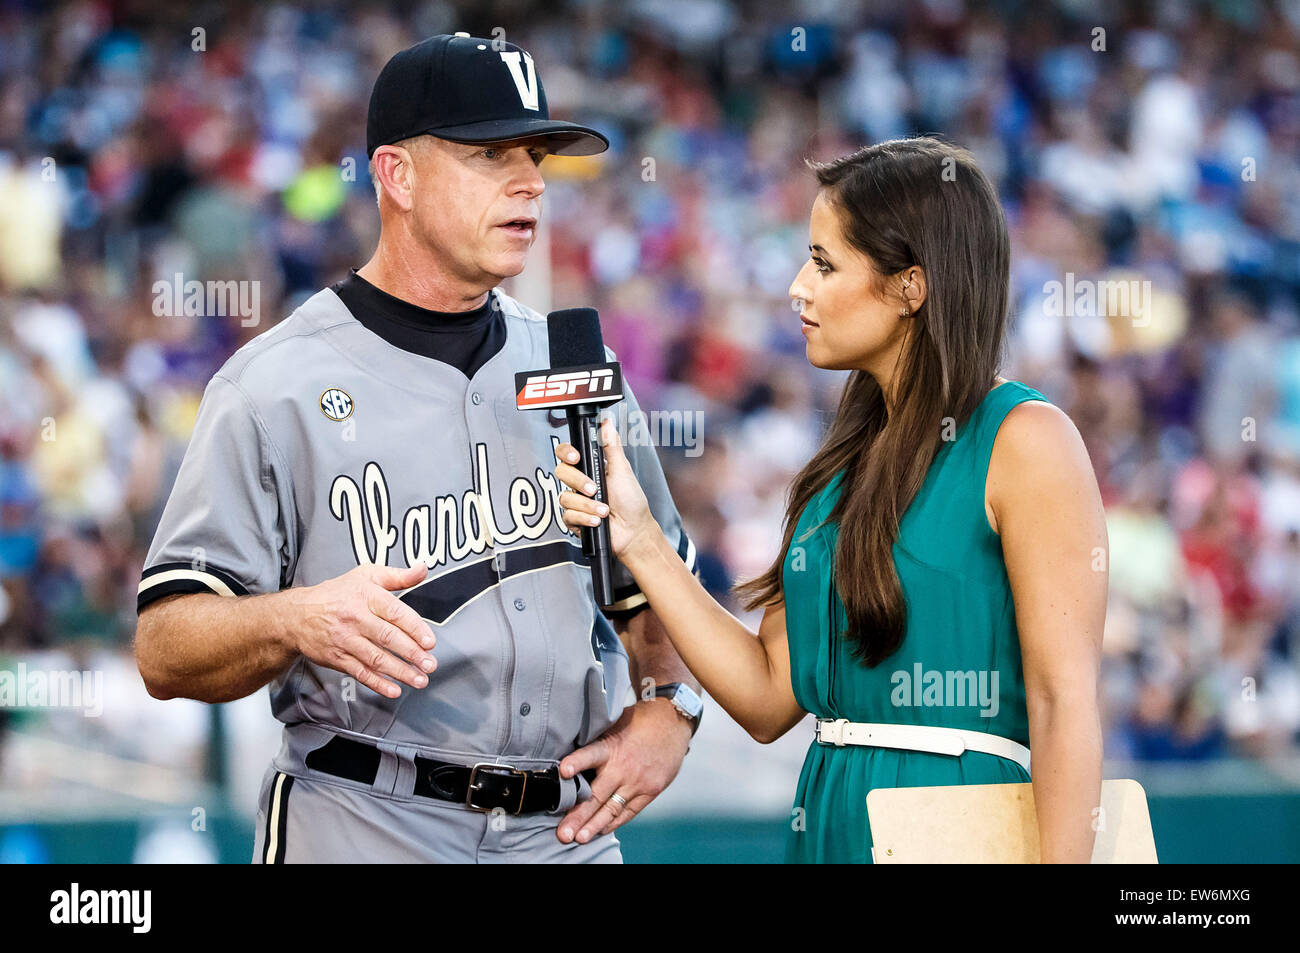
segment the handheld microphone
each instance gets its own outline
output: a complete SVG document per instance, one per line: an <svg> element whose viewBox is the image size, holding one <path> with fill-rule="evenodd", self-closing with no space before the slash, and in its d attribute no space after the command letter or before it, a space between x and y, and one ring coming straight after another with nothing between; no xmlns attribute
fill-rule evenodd
<svg viewBox="0 0 1300 953"><path fill-rule="evenodd" d="M623 399L620 364L616 362L607 362L597 312L589 307L552 311L547 318L550 368L516 373L517 408L521 410L563 408L566 414L571 443L580 453L578 466L596 486L595 500L608 504L599 421L600 408ZM612 554L607 520L602 520L597 527L580 527L583 554L589 559L596 600L602 608L614 603L611 562Z"/></svg>

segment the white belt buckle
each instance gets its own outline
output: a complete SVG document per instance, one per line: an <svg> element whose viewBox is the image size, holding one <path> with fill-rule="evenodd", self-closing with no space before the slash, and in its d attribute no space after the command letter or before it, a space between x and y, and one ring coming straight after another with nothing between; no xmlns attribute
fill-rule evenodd
<svg viewBox="0 0 1300 953"><path fill-rule="evenodd" d="M844 727L849 723L847 718L819 720L817 724L817 739L824 743L830 743L842 748L846 743L843 737Z"/></svg>

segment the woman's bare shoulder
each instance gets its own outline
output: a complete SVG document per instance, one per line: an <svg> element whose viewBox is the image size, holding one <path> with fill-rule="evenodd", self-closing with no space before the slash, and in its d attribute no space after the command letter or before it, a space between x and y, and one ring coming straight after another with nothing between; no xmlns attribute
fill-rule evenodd
<svg viewBox="0 0 1300 953"><path fill-rule="evenodd" d="M1074 423L1062 409L1047 401L1028 400L1015 405L1002 421L993 444L986 482L986 501L992 513L990 522L995 532L997 515L1016 503L1056 493L1085 490L1095 485L1095 474L1082 437Z"/></svg>

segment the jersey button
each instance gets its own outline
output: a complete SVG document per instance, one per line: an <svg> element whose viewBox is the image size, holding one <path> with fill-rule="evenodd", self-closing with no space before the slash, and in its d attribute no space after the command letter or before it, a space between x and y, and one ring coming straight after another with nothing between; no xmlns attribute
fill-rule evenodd
<svg viewBox="0 0 1300 953"><path fill-rule="evenodd" d="M480 394L478 392L474 392L471 396L472 403L476 405L480 404L482 399Z"/></svg>
<svg viewBox="0 0 1300 953"><path fill-rule="evenodd" d="M526 716L531 712L531 707L529 703L526 702L520 705L519 712L521 716Z"/></svg>
<svg viewBox="0 0 1300 953"><path fill-rule="evenodd" d="M516 598L514 601L514 606L517 610L521 611L526 608L526 604L524 600L520 598Z"/></svg>

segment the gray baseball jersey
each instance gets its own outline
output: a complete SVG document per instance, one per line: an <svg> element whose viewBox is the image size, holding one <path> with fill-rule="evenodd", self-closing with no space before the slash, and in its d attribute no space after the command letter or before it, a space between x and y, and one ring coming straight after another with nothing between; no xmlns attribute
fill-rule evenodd
<svg viewBox="0 0 1300 953"><path fill-rule="evenodd" d="M546 767L607 730L631 698L627 657L617 633L598 607L579 539L562 521L553 447L569 438L562 417L516 409L514 373L549 365L546 318L495 290L508 330L504 346L469 379L453 366L395 347L357 321L332 289L313 295L288 318L238 350L213 377L203 395L193 435L148 554L139 591L139 608L169 593L261 594L323 582L362 564L430 566L428 579L400 596L433 626L438 666L424 690L403 686L400 698L381 697L349 677L300 657L269 686L273 714L285 724L283 745L267 775L259 825L259 854L265 853L276 791L298 778L349 792L410 800L413 756L470 764L489 759L525 768ZM670 495L655 450L647 441L632 441L625 451L665 535L694 572L695 554ZM306 755L339 734L370 743L384 754L374 785L361 785L307 768ZM410 810L437 818L467 812L426 837L482 837L483 815L452 804L425 801ZM616 562L614 614L646 602L629 572ZM296 820L320 837L366 842L356 830L337 834L338 812ZM551 850L556 820L519 815L510 827L549 826ZM628 387L624 409L634 421L638 402ZM278 850L292 861L295 848L279 839ZM609 854L599 837L585 847Z"/></svg>

